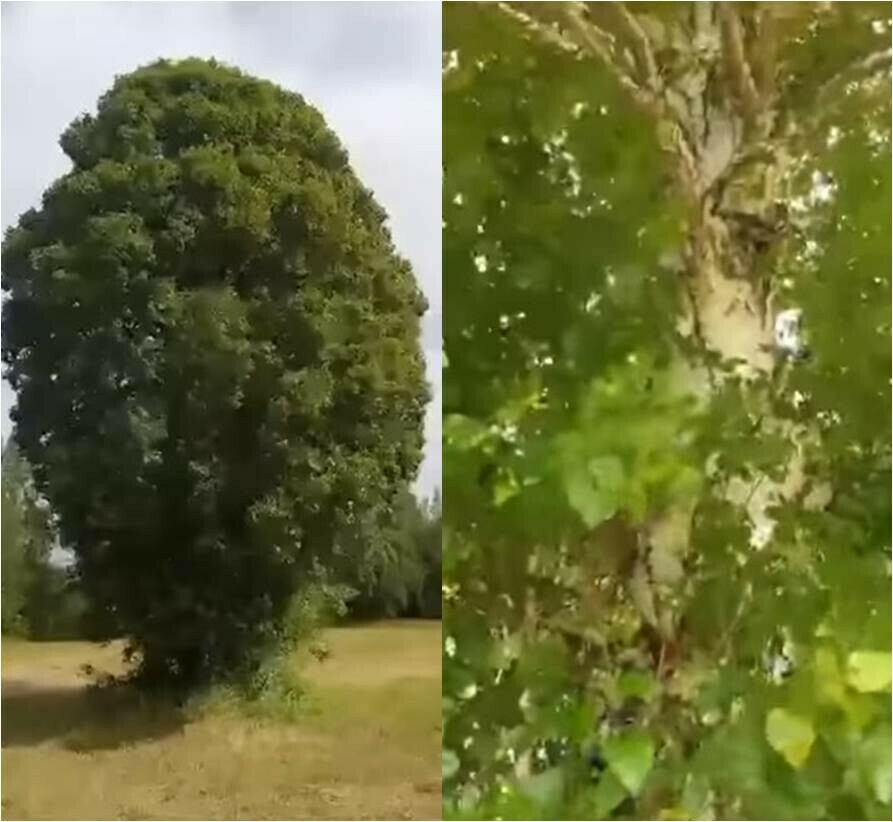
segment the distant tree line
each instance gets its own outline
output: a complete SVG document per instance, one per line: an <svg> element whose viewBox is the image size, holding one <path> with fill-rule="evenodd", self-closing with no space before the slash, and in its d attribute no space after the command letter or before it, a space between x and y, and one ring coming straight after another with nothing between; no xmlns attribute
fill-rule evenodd
<svg viewBox="0 0 893 822"><path fill-rule="evenodd" d="M39 639L57 639L76 638L84 635L86 603L72 569L50 559L57 538L49 505L37 494L28 464L10 437L2 451L2 569L0 607L3 634Z"/></svg>
<svg viewBox="0 0 893 822"><path fill-rule="evenodd" d="M441 502L438 492L429 500L419 500L407 491L401 496L390 539L390 551L382 559L367 580L355 583L358 594L349 604L349 615L358 618L387 618L394 617L441 618Z"/></svg>

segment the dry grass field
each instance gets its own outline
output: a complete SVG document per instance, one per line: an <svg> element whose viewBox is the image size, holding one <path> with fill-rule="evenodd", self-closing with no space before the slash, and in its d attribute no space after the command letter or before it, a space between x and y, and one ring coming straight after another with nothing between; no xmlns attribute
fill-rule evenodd
<svg viewBox="0 0 893 822"><path fill-rule="evenodd" d="M294 661L308 690L306 710L293 722L251 717L223 703L188 711L135 703L134 698L91 692L81 666L87 663L97 672L120 672L119 647L76 642L42 643L2 641L2 817L8 819L435 819L441 816L440 771L441 718L440 679L440 622L400 621L330 629L324 637L333 653L322 663L309 656Z"/></svg>

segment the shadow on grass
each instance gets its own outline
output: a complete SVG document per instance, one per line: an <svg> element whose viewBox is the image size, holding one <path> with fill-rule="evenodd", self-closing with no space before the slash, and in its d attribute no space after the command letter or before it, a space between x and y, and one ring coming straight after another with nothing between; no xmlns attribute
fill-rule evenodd
<svg viewBox="0 0 893 822"><path fill-rule="evenodd" d="M114 749L123 746L163 738L180 731L186 720L182 710L171 702L143 699L129 687L115 685L97 688L39 686L27 681L4 680L0 694L2 702L2 747L31 746L58 739L64 747L77 752Z"/></svg>

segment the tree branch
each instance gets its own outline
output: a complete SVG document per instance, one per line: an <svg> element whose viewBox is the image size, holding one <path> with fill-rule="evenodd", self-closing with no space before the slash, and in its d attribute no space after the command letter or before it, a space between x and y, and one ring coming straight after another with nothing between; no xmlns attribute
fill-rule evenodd
<svg viewBox="0 0 893 822"><path fill-rule="evenodd" d="M761 101L745 51L741 21L737 11L731 3L723 2L718 5L722 33L726 44L725 52L732 79L743 116L746 122L753 122L761 108Z"/></svg>
<svg viewBox="0 0 893 822"><path fill-rule="evenodd" d="M881 69L890 67L892 50L888 48L858 59L852 62L845 68L827 80L817 89L814 102L816 106L826 102L838 92L843 90L851 83L864 78Z"/></svg>
<svg viewBox="0 0 893 822"><path fill-rule="evenodd" d="M514 19L535 36L539 38L544 42L557 47L565 52L576 53L580 51L580 46L563 35L557 25L550 25L537 19L508 2L499 2L498 8Z"/></svg>
<svg viewBox="0 0 893 822"><path fill-rule="evenodd" d="M757 38L755 46L753 59L754 79L757 89L764 102L770 102L776 91L776 76L778 41L778 31L773 10L764 3L758 3L755 20L757 28Z"/></svg>
<svg viewBox="0 0 893 822"><path fill-rule="evenodd" d="M573 37L562 31L557 22L548 23L521 9L518 3L500 2L499 8L521 24L530 32L542 41L569 53L589 52L602 62L611 72L624 88L642 102L643 91L620 63L615 53L615 45L613 36L604 31L583 16L584 3L563 3L558 6Z"/></svg>
<svg viewBox="0 0 893 822"><path fill-rule="evenodd" d="M621 2L615 12L620 15L628 36L636 43L641 66L633 60L632 72L645 74L647 85L639 84L623 62L623 55L616 37L596 24L587 13L589 9L586 2L568 2L554 5L560 12L566 31L557 22L550 24L512 3L501 3L499 7L545 42L551 43L566 51L588 53L600 61L639 106L654 118L659 129L661 146L679 159L679 172L687 187L692 188L697 182L697 166L694 147L689 143L683 123L669 106L661 88L660 76L649 38L639 22Z"/></svg>
<svg viewBox="0 0 893 822"><path fill-rule="evenodd" d="M884 49L860 58L852 62L845 68L821 84L816 90L806 115L798 121L790 123L788 130L781 140L775 141L793 144L809 135L822 121L828 114L836 98L843 94L850 83L865 79L878 70L883 68L890 69L892 49Z"/></svg>
<svg viewBox="0 0 893 822"><path fill-rule="evenodd" d="M653 111L657 102L656 97L636 82L619 63L614 51L614 38L585 17L585 3L573 3L565 6L568 23L585 48L598 58L611 71L622 86L631 93L636 101Z"/></svg>
<svg viewBox="0 0 893 822"><path fill-rule="evenodd" d="M652 45L649 37L635 16L629 10L624 2L615 2L611 4L627 35L635 47L637 61L644 85L654 93L658 93L660 89L660 77Z"/></svg>

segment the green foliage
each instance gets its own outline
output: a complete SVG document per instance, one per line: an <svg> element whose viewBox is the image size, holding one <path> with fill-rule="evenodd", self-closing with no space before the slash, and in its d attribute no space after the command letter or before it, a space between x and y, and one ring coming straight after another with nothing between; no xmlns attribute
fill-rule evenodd
<svg viewBox="0 0 893 822"><path fill-rule="evenodd" d="M580 415L573 430L559 437L557 447L565 489L570 503L590 529L622 512L633 522L642 522L648 513L660 512L681 501L695 497L700 487L700 470L695 461L698 453L694 447L696 433L693 397L673 387L671 376L650 364L633 359L592 385L580 401Z"/></svg>
<svg viewBox="0 0 893 822"><path fill-rule="evenodd" d="M24 611L30 638L40 640L68 640L83 639L90 631L88 620L88 604L76 575L70 568L61 568L45 562L35 576Z"/></svg>
<svg viewBox="0 0 893 822"><path fill-rule="evenodd" d="M441 618L441 516L439 495L428 501L419 501L407 490L399 500L393 528L390 535L389 551L381 556L377 565L367 570L366 579L359 579L354 583L358 589L358 595L350 601L350 615L357 618L406 617Z"/></svg>
<svg viewBox="0 0 893 822"><path fill-rule="evenodd" d="M792 118L805 124L790 199L799 230L774 265L779 304L801 307L813 357L748 384L731 376L727 364L714 364L725 381L702 391L690 347L675 333L683 291L672 265L683 249L682 217L653 129L599 65L534 41L494 6L447 4L444 13L444 294L446 301L444 393L444 811L447 818L882 819L890 816L890 146L888 78L853 88L819 113L796 108L807 87L792 74L783 84ZM785 59L804 72L826 51L845 64L872 34L868 7L785 40ZM780 478L798 449L804 460L804 492L772 509L773 531L756 541L742 500L726 493L733 477L755 491L761 475ZM679 509L694 511L691 532L666 538L685 545L643 557L641 544L623 539ZM802 30L813 11L803 7L779 19L784 30ZM643 586L640 570L646 562L652 577L676 578L674 586ZM823 507L803 504L811 492L830 486L831 500ZM796 442L786 433L789 422L813 433ZM833 181L830 195L815 196L815 180ZM668 603L676 617L670 627L659 618ZM678 15L678 7L662 3L654 14Z"/></svg>
<svg viewBox="0 0 893 822"><path fill-rule="evenodd" d="M2 596L0 600L2 604L2 629L4 634L26 632L22 612L25 602L29 581L28 544L24 512L20 502L20 489L13 484L9 470L10 449L4 449L2 500L2 569Z"/></svg>
<svg viewBox="0 0 893 822"><path fill-rule="evenodd" d="M324 569L317 569L314 581L306 583L290 601L281 625L279 641L274 644L259 666L249 671L232 693L239 705L251 714L289 719L295 719L303 709L304 688L294 668L295 651L300 647L309 645L326 625L346 615L348 602L357 592L346 586L329 582Z"/></svg>
<svg viewBox="0 0 893 822"><path fill-rule="evenodd" d="M796 769L800 768L808 758L815 738L815 733L810 720L793 713L783 708L773 708L768 712L766 722L766 738L771 747L784 757L792 767Z"/></svg>
<svg viewBox="0 0 893 822"><path fill-rule="evenodd" d="M83 586L100 620L131 638L146 676L192 684L259 665L278 636L289 602L321 565L336 578L385 554L395 499L416 474L426 396L417 322L425 306L407 262L396 255L381 209L350 169L345 152L318 112L299 96L210 61L156 62L116 81L94 114L75 120L60 140L74 167L46 191L41 209L26 212L5 239L3 250L3 357L17 398L15 437L35 469L36 482L58 515L62 541L76 552Z"/></svg>
<svg viewBox="0 0 893 822"><path fill-rule="evenodd" d="M47 505L37 496L29 466L10 439L3 448L2 467L2 597L2 630L4 634L43 635L46 629L45 620L55 617L59 598L52 591L58 581L57 571L49 566L48 561L53 539L53 528Z"/></svg>

